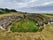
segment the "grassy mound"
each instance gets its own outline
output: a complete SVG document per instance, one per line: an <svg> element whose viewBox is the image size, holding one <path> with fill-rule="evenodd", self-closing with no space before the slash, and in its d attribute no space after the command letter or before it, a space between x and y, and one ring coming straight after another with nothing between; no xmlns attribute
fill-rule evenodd
<svg viewBox="0 0 53 40"><path fill-rule="evenodd" d="M11 32L10 33L6 31L0 30L0 40L40 40L40 32L32 33L25 33L13 32L15 33Z"/></svg>
<svg viewBox="0 0 53 40"><path fill-rule="evenodd" d="M19 21L15 21L12 25L11 23L11 29L9 29L13 32L37 32L39 29L40 28L36 26L36 24L37 22L33 20L25 19L23 19Z"/></svg>
<svg viewBox="0 0 53 40"><path fill-rule="evenodd" d="M45 40L53 40L53 24L47 24L44 29L41 33L41 38Z"/></svg>

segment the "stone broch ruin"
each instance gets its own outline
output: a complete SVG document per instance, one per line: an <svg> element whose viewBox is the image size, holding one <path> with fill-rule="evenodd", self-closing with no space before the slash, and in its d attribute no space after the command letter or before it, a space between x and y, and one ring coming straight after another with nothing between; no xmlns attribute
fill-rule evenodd
<svg viewBox="0 0 53 40"><path fill-rule="evenodd" d="M36 17L39 15L29 15L27 16L22 16L24 17L18 16L7 16L3 17L0 21L0 27L3 31L4 30L8 28L8 24L9 25L16 20L21 20L25 18L29 19L33 19L33 20L37 21L38 26L44 26L44 24L53 23L53 18L45 18L41 16L40 17L44 20L46 21L42 22L40 21L41 19Z"/></svg>

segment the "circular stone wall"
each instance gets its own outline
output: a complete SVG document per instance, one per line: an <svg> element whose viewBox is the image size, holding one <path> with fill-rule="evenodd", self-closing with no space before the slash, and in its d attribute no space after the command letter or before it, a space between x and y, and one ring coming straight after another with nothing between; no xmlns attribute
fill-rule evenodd
<svg viewBox="0 0 53 40"><path fill-rule="evenodd" d="M21 19L23 20L15 21L15 22L11 24L11 26L10 30L13 32L37 32L39 29L38 25L37 27L36 24L37 22L33 20L27 19Z"/></svg>

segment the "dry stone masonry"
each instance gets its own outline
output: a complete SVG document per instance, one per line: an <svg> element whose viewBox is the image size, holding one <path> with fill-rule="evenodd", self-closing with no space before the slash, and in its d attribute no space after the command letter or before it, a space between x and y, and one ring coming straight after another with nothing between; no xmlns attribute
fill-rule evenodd
<svg viewBox="0 0 53 40"><path fill-rule="evenodd" d="M34 15L36 14L31 14L33 15L26 15L28 16L23 15L23 17L19 16L7 16L3 17L0 21L0 27L3 31L4 30L8 28L8 24L9 25L15 21L16 20L21 20L27 18L27 19L31 19L37 21L37 26L45 26L43 25L47 24L51 23L49 24L53 23L53 18L47 18L49 17L45 18L46 17L39 15L41 14ZM43 18L44 22L41 21ZM39 16L39 17L38 18L38 16Z"/></svg>

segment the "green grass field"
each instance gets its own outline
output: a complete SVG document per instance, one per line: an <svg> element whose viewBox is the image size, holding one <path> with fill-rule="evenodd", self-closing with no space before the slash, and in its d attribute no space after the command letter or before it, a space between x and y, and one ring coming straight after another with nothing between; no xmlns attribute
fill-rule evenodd
<svg viewBox="0 0 53 40"><path fill-rule="evenodd" d="M39 29L38 25L37 27L36 24L37 22L33 20L27 19L21 19L23 20L15 21L15 22L11 24L11 31L14 32L37 32Z"/></svg>

